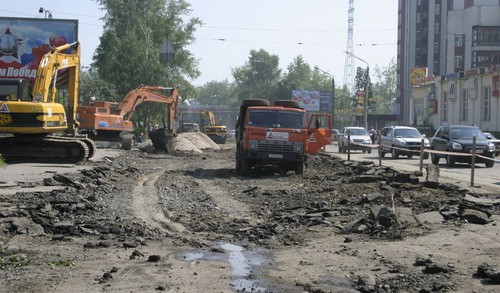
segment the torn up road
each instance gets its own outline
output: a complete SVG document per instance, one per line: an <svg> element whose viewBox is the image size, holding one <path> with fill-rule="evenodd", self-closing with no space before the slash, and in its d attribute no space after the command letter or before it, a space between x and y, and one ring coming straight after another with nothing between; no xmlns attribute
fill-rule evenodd
<svg viewBox="0 0 500 293"><path fill-rule="evenodd" d="M48 174L43 184L56 184L64 188L47 192L23 192L0 196L0 291L7 292L288 292L498 292L500 280L499 194L477 194L458 186L447 184L427 187L420 177L386 167L378 167L369 162L347 162L335 156L319 155L310 157L303 175L281 174L271 169L259 170L247 176L238 176L234 170L234 145L226 143L221 150L208 150L194 154L149 153L142 150L127 151L111 160L85 163L90 167L72 174Z"/></svg>

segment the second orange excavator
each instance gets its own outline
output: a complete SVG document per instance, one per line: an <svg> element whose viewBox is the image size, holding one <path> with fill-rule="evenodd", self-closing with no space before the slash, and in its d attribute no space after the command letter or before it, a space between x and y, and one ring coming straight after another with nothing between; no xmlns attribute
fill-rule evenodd
<svg viewBox="0 0 500 293"><path fill-rule="evenodd" d="M98 101L94 101L88 106L79 106L76 111L77 115L77 119L80 124L80 131L89 135L89 137L95 140L114 141L118 141L122 143L122 148L126 150L131 149L134 129L134 125L131 119L138 105L144 102L153 102L167 104L167 118L162 133L167 133L174 134L173 122L177 114L177 108L179 96L177 88L169 87L142 85L132 90L120 102ZM163 147L158 148L163 149Z"/></svg>

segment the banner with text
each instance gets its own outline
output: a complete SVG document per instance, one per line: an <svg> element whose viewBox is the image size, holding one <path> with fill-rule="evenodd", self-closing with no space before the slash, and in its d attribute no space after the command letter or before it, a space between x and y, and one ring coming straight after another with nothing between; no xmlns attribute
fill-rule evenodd
<svg viewBox="0 0 500 293"><path fill-rule="evenodd" d="M20 78L34 80L39 63L43 56L49 51L51 46L59 46L68 43L72 43L77 40L78 20L19 18L0 17L0 78Z"/></svg>

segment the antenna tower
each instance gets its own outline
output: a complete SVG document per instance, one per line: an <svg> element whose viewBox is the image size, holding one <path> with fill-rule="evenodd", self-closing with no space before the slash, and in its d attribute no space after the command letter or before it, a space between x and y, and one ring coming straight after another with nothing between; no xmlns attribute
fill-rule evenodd
<svg viewBox="0 0 500 293"><path fill-rule="evenodd" d="M354 54L353 37L354 15L353 17L354 11L354 0L349 0L348 19L348 35L347 40L346 51L352 54L346 54L345 60L344 71L344 79L343 84L347 87L351 94L354 94L355 89L354 78L354 57L351 55Z"/></svg>

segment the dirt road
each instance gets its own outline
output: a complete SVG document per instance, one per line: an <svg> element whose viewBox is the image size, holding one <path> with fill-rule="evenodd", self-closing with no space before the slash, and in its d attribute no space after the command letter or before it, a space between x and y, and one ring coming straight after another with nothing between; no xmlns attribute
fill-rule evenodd
<svg viewBox="0 0 500 293"><path fill-rule="evenodd" d="M228 143L219 151L205 151L201 154L174 154L150 153L140 150L125 152L115 158L85 163L86 169L70 174L47 174L46 182L63 187L52 191L0 194L0 291L7 292L274 292L498 292L500 256L499 194L478 194L463 188L447 184L425 185L422 177L365 162L347 162L335 156L319 155L310 158L303 176L279 173L271 168L258 169L245 178L234 173L234 144Z"/></svg>

